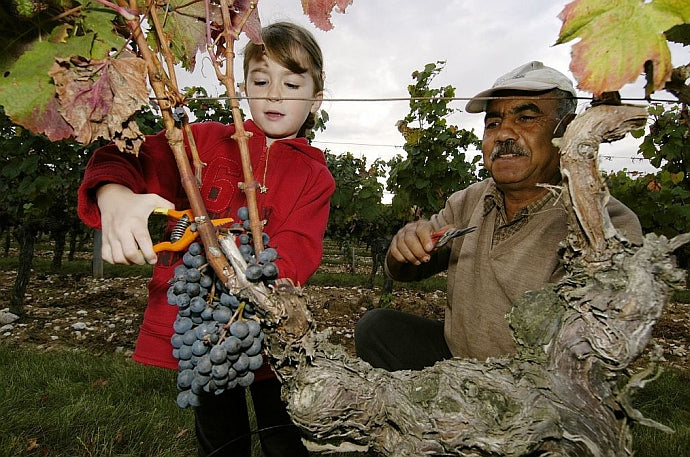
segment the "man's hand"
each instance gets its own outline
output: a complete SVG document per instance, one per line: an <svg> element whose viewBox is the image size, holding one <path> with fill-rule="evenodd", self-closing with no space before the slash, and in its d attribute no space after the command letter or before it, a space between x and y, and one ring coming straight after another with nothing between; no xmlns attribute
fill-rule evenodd
<svg viewBox="0 0 690 457"><path fill-rule="evenodd" d="M415 265L419 265L424 262L429 262L430 255L434 248L434 243L432 239L433 228L431 223L425 219L407 224L397 232L391 242L388 253L388 259L389 267L393 266L391 261L402 264L407 263Z"/></svg>
<svg viewBox="0 0 690 457"><path fill-rule="evenodd" d="M113 183L104 185L97 190L97 200L101 215L102 234L103 238L101 255L104 261L113 264L122 264L126 265L137 264L142 265L146 263L155 264L157 260L157 256L153 249L153 244L148 229L148 218L154 208L159 207L174 209L174 205L167 200L155 194L135 194L127 187Z"/></svg>

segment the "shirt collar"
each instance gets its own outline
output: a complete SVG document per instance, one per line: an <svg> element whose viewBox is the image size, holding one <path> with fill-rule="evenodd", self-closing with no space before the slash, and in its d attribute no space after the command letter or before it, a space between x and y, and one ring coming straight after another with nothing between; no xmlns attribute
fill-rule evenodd
<svg viewBox="0 0 690 457"><path fill-rule="evenodd" d="M492 181L485 196L484 205L484 216L488 215L488 213L495 209L505 216L505 205L503 193L497 188L496 184ZM538 200L520 209L516 214L513 221L523 218L535 213L545 206L544 205L555 197L552 192L548 192Z"/></svg>

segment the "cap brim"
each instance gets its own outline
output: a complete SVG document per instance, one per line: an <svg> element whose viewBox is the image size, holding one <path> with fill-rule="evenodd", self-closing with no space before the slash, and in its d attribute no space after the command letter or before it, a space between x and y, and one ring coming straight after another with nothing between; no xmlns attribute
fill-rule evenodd
<svg viewBox="0 0 690 457"><path fill-rule="evenodd" d="M467 104L464 110L469 113L479 113L485 111L488 102L492 97L495 92L505 90L542 91L556 89L558 86L554 84L538 82L536 81L522 81L519 83L514 83L498 86L481 92L474 96Z"/></svg>

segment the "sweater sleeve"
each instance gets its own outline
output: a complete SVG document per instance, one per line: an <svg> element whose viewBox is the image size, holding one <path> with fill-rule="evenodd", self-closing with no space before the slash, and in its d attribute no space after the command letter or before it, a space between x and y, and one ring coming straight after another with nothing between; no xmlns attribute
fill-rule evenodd
<svg viewBox="0 0 690 457"><path fill-rule="evenodd" d="M96 150L88 162L82 182L78 190L78 215L85 224L93 228L101 229L100 213L96 198L96 190L101 186L108 183L114 183L124 185L136 193L154 193L174 202L179 193L179 177L173 155L168 146L164 133L152 136L148 136L138 156L121 152L112 143Z"/></svg>

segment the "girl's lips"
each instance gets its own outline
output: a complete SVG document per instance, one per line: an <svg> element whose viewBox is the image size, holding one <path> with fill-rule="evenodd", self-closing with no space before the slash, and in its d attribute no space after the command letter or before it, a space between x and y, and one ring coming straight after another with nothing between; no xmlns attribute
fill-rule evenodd
<svg viewBox="0 0 690 457"><path fill-rule="evenodd" d="M283 114L278 112L266 112L265 115L266 118L270 120L278 120L282 118L283 116Z"/></svg>

